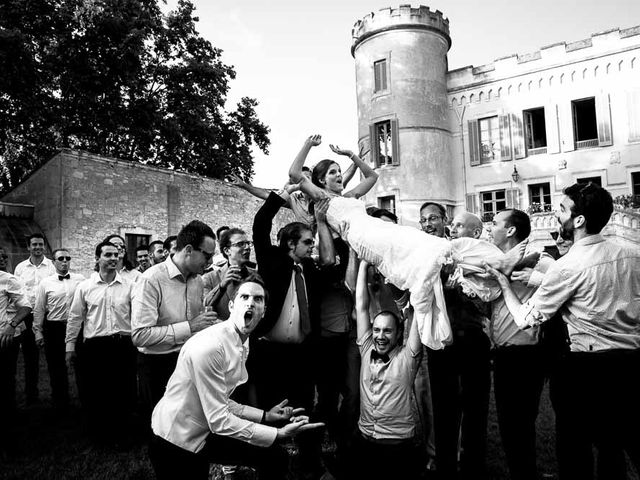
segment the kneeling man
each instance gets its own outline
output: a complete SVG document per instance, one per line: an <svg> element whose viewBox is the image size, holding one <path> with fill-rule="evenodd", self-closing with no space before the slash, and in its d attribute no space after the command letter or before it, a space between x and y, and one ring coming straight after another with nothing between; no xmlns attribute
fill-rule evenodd
<svg viewBox="0 0 640 480"><path fill-rule="evenodd" d="M229 303L230 316L229 320L207 328L190 338L181 349L176 368L168 383L164 396L155 407L152 417L153 436L150 447L150 457L158 479L188 478L205 480L209 478L209 463L248 465L257 468L261 478L286 479L288 464L287 452L275 442L322 425L308 423L308 417L298 415L300 410L286 406L286 400L267 411L239 404L230 399L235 388L247 381L246 359L248 352L247 339L264 315L267 294L261 279L250 275L239 284L235 296ZM279 428L270 424L285 424Z"/></svg>

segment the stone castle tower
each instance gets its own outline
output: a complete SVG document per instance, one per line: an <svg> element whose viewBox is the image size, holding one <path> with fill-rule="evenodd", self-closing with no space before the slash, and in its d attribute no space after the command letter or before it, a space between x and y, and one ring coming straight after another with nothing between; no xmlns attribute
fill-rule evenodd
<svg viewBox="0 0 640 480"><path fill-rule="evenodd" d="M450 149L451 135L447 99L447 53L451 45L448 20L438 11L433 12L427 6L413 7L401 4L399 8L387 8L368 15L355 23L352 33L353 39L351 51L355 60L358 113L358 127L359 147L380 174L380 180L366 198L367 203L395 209L398 216L413 223L418 219L419 207L425 200L432 200L453 207L456 203L456 183Z"/></svg>

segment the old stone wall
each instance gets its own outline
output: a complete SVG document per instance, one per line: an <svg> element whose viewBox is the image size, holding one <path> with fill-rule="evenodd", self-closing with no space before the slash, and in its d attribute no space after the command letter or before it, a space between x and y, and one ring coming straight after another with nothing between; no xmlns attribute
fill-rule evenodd
<svg viewBox="0 0 640 480"><path fill-rule="evenodd" d="M253 217L262 202L238 188L221 181L94 155L79 151L64 150L57 155L19 186L4 197L4 201L34 204L34 218L44 231L52 248L64 246L70 249L74 257L73 269L87 275L94 265L94 248L99 241L111 233L150 235L152 240L163 239L172 234L177 234L181 226L194 219L198 219L210 225L214 230L221 225L238 226L251 234ZM290 213L286 211L277 216L274 226L274 235L281 226L292 220Z"/></svg>

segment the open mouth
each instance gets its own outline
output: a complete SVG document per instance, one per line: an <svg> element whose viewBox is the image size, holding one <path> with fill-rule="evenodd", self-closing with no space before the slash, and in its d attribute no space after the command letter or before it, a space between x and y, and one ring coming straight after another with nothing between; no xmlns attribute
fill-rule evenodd
<svg viewBox="0 0 640 480"><path fill-rule="evenodd" d="M244 318L245 322L248 322L252 320L253 316L253 310L247 310L244 315Z"/></svg>

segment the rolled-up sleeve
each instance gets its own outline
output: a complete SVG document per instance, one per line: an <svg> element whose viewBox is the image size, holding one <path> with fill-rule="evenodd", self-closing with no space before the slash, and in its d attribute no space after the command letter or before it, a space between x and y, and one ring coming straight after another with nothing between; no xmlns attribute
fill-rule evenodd
<svg viewBox="0 0 640 480"><path fill-rule="evenodd" d="M173 346L184 343L191 335L191 330L187 320L167 325L158 325L159 314L158 309L161 301L162 293L159 285L155 279L141 276L135 284L132 296L132 316L131 320L133 344L138 347L146 347L162 345Z"/></svg>
<svg viewBox="0 0 640 480"><path fill-rule="evenodd" d="M277 436L277 428L257 423L258 417L262 417L262 410L238 404L229 400L229 394L223 373L227 367L220 351L209 355L191 356L187 359L189 367L192 371L192 378L211 432L219 435L226 436L258 446L268 447L273 444Z"/></svg>

